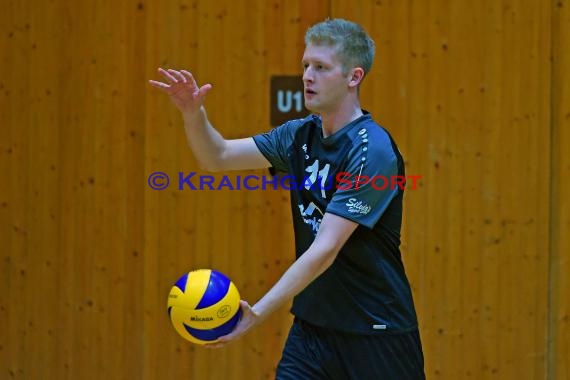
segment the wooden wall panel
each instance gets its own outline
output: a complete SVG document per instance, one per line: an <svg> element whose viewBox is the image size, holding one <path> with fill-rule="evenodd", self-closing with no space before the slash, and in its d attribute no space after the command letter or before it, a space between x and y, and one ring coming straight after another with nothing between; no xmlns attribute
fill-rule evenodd
<svg viewBox="0 0 570 380"><path fill-rule="evenodd" d="M426 370L430 378L542 378L546 371L547 270L548 256L543 243L548 236L549 211L536 198L548 181L549 145L549 48L550 5L537 2L484 2L470 5L465 2L362 2L359 7L340 1L332 1L333 17L345 17L362 23L373 35L378 47L376 69L364 84L363 103L395 136L406 159L408 173L423 175L419 191L407 191L403 250L418 309L426 359ZM520 357L533 358L521 363Z"/></svg>
<svg viewBox="0 0 570 380"><path fill-rule="evenodd" d="M136 64L138 50L143 51L140 39L127 31L137 26L137 7L126 4L114 6L109 2L75 4L47 3L37 6L23 2L6 2L6 18L2 20L2 68L9 72L2 81L6 101L2 101L2 166L13 178L1 192L3 208L2 223L2 289L8 293L1 298L3 334L0 346L2 378L44 379L107 378L141 377L142 294L136 291L142 283L142 220L140 216L144 181L132 175L142 172L144 162L142 132L137 125L144 113L145 73ZM126 39L133 35L132 44Z"/></svg>
<svg viewBox="0 0 570 380"><path fill-rule="evenodd" d="M0 269L0 379L161 379L167 377L261 379L272 378L291 319L286 307L240 341L223 350L208 351L184 342L170 327L165 308L169 287L185 271L201 267L215 268L231 275L245 299L253 303L262 296L294 259L288 194L283 191L181 191L176 188L177 172L204 174L188 150L179 114L164 95L147 85L159 66L191 69L200 83L214 84L206 105L212 122L226 137L237 138L269 130L269 76L299 73L306 27L329 16L350 18L363 24L377 42L377 60L362 89L363 106L393 133L406 159L408 174L422 175L419 189L407 191L402 251L419 312L428 379L566 379L569 375L568 281L570 165L568 47L570 25L568 1L484 1L480 3L436 1L218 1L45 2L36 4L3 0L0 23L0 173ZM157 170L170 175L169 189L155 192L147 186L147 177ZM215 174L216 180L250 174L263 175L265 170Z"/></svg>
<svg viewBox="0 0 570 380"><path fill-rule="evenodd" d="M57 342L58 317L52 303L57 290L60 259L57 255L59 225L55 221L59 209L58 180L54 173L53 153L58 151L58 131L49 128L56 123L59 116L57 111L59 99L53 88L57 85L57 78L43 75L39 62L50 69L60 64L60 57L50 52L59 50L60 33L56 31L46 32L46 26L55 21L60 8L59 3L46 8L40 20L40 14L32 14L30 6L24 3L10 2L3 7L2 26L2 66L7 72L0 81L1 92L0 131L2 172L7 176L0 190L2 209L0 241L2 256L2 294L0 304L0 319L2 326L0 355L2 366L0 377L38 378L41 366L49 374L57 371L52 365L57 356ZM30 361L37 363L37 368L29 366ZM38 66L32 66L29 62L37 62Z"/></svg>
<svg viewBox="0 0 570 380"><path fill-rule="evenodd" d="M570 39L570 1L553 1L552 32L553 47L552 94L552 127L551 198L550 202L551 210L551 250L549 299L551 310L551 317L549 321L549 364L548 379L570 379L570 282L568 274L570 273L570 76L568 72L570 65L570 51L568 47Z"/></svg>

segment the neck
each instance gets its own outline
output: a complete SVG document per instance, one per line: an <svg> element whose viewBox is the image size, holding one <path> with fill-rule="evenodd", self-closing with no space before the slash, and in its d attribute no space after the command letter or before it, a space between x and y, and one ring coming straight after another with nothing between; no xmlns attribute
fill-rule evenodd
<svg viewBox="0 0 570 380"><path fill-rule="evenodd" d="M363 113L358 102L352 103L345 106L337 108L334 112L324 112L320 114L322 122L323 137L327 137L335 133L344 127L351 122L363 115Z"/></svg>

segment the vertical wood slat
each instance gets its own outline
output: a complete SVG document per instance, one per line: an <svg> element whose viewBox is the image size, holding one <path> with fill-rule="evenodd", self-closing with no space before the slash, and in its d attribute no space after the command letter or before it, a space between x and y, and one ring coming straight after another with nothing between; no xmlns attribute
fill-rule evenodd
<svg viewBox="0 0 570 380"><path fill-rule="evenodd" d="M475 285L480 288L476 298L477 306L471 310L472 318L469 322L474 322L475 329L473 342L480 351L480 356L475 361L475 365L488 377L498 373L500 362L500 349L497 343L501 336L501 327L498 323L497 313L500 306L500 299L496 295L501 275L501 269L498 263L501 253L501 247L496 243L499 236L503 234L501 223L497 222L496 205L501 196L501 187L504 182L499 175L495 174L497 164L503 143L501 137L501 129L493 126L506 124L502 119L505 93L503 86L503 73L507 65L504 60L506 55L502 53L505 47L504 39L503 10L502 4L489 1L486 5L488 23L484 33L485 42L492 54L486 54L488 58L483 68L483 81L481 89L484 93L482 108L484 114L478 142L491 153L484 154L483 147L479 151L480 173L477 177L479 183L474 184L476 192L479 188L483 189L483 204L474 202L470 211L474 213L469 226L472 238L469 242L473 247L481 252L477 270L481 273L479 283ZM481 336L480 342L475 338Z"/></svg>
<svg viewBox="0 0 570 380"><path fill-rule="evenodd" d="M27 212L23 207L17 207L26 201L26 194L16 191L27 186L27 177L21 173L28 163L28 149L26 136L7 126L16 125L29 125L29 113L22 112L23 104L12 101L16 96L29 101L28 79L24 72L17 69L29 56L29 21L17 16L27 12L25 4L9 3L1 17L2 25L6 25L1 44L4 51L10 51L12 55L2 54L2 64L13 74L1 80L2 112L0 112L2 152L1 159L3 172L9 176L10 181L4 181L0 187L2 191L2 219L0 240L2 247L2 289L15 289L0 299L0 321L5 326L12 326L1 336L3 348L0 352L0 358L4 358L2 371L5 375L22 376L30 370L24 363L23 354L27 348L26 331L17 323L20 317L18 311L9 306L22 300L31 298L31 294L24 292L27 257L24 251L26 235L29 231ZM22 166L9 165L12 160L18 160ZM30 316L26 315L26 323Z"/></svg>
<svg viewBox="0 0 570 380"><path fill-rule="evenodd" d="M570 129L570 76L567 71L570 66L570 51L567 46L570 39L570 1L562 1L552 1L552 45L553 65L551 82L553 95L552 104L552 132L551 187L552 187L550 204L551 212L551 230L550 241L551 253L549 288L549 297L551 312L549 323L549 358L548 379L570 379L570 281L568 277L570 270Z"/></svg>
<svg viewBox="0 0 570 380"><path fill-rule="evenodd" d="M530 7L525 2L519 2L504 10L505 34L504 45L513 47L513 53L504 55L506 64L503 69L504 88L513 87L512 93L504 92L503 119L510 128L501 129L501 139L505 144L499 157L504 164L502 180L521 190L501 197L499 204L502 232L500 244L502 248L499 256L500 270L499 292L503 292L498 316L501 329L499 349L500 373L507 367L508 373L520 378L526 376L537 378L543 377L546 369L544 338L546 331L547 267L548 259L542 243L547 239L549 211L537 196L549 178L547 170L550 150L548 135L543 128L550 120L550 93L549 84L550 72L543 69L550 66L550 34L545 26L550 24L550 7L544 3L537 3ZM520 356L534 359L532 365L524 366L520 364Z"/></svg>
<svg viewBox="0 0 570 380"><path fill-rule="evenodd" d="M55 94L58 83L58 76L49 77L39 68L29 67L28 102L23 101L20 105L29 118L25 134L29 151L27 166L19 175L24 176L30 173L35 173L28 177L28 185L25 191L27 203L32 202L34 207L25 208L28 214L27 226L26 259L25 267L21 270L25 297L23 302L28 306L19 317L26 334L27 360L37 363L37 367L26 366L25 375L31 378L41 377L44 372L40 368L46 368L48 374L55 375L58 369L51 365L57 360L58 313L44 313L52 308L54 296L59 290L57 285L60 267L60 258L57 254L60 243L58 238L60 227L57 222L60 201L58 197L59 184L54 153L58 151L60 140L59 131L48 128L58 123L60 116L56 109L60 100ZM29 11L27 23L30 25L28 45L30 62L41 62L49 71L61 65L61 56L50 52L60 50L61 30L52 30L48 33L49 25L57 20L62 5L55 3L45 9L42 15ZM37 279L41 280L42 286L31 286Z"/></svg>

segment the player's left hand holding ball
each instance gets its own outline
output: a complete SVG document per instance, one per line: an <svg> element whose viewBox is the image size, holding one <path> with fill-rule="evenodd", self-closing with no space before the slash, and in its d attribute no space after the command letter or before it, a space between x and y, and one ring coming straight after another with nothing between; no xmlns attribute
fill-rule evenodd
<svg viewBox="0 0 570 380"><path fill-rule="evenodd" d="M253 310L251 306L245 301L241 299L240 306L242 314L240 319L238 323L234 329L230 334L225 335L218 338L215 343L209 344L204 345L204 347L211 348L219 348L223 347L242 336L259 323L261 319Z"/></svg>

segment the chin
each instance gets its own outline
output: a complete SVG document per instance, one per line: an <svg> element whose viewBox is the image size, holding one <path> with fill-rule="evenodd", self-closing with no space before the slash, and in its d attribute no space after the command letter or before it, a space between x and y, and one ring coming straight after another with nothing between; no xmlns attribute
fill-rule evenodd
<svg viewBox="0 0 570 380"><path fill-rule="evenodd" d="M316 105L305 102L305 108L311 112L314 113L318 113L318 107Z"/></svg>

